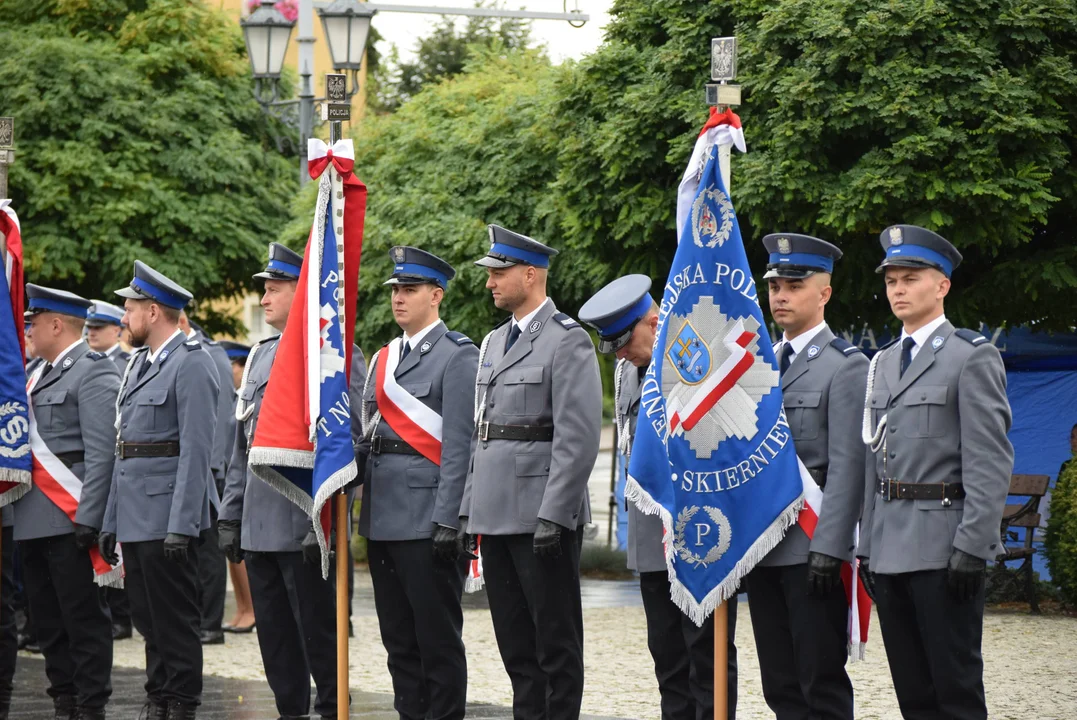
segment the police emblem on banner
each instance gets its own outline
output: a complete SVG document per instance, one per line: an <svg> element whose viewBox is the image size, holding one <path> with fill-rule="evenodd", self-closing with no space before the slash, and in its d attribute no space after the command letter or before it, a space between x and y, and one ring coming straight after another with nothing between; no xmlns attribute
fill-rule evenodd
<svg viewBox="0 0 1077 720"><path fill-rule="evenodd" d="M734 210L731 202L724 192L716 187L700 193L693 203L691 217L693 236L696 246L709 248L720 247L729 239L733 226Z"/></svg>

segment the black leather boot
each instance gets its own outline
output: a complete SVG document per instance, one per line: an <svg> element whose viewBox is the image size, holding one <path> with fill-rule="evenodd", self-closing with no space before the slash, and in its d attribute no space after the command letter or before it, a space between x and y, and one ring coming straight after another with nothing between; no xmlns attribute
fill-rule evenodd
<svg viewBox="0 0 1077 720"><path fill-rule="evenodd" d="M147 700L140 713L139 720L166 720L167 716L167 705L164 703L158 703L151 700Z"/></svg>
<svg viewBox="0 0 1077 720"><path fill-rule="evenodd" d="M197 705L185 703L178 701L170 701L168 705L168 711L166 720L196 720L196 715Z"/></svg>
<svg viewBox="0 0 1077 720"><path fill-rule="evenodd" d="M90 708L80 707L75 716L75 720L106 720L106 716L104 708Z"/></svg>
<svg viewBox="0 0 1077 720"><path fill-rule="evenodd" d="M54 698L54 720L75 720L76 712L76 697L72 695L63 695Z"/></svg>

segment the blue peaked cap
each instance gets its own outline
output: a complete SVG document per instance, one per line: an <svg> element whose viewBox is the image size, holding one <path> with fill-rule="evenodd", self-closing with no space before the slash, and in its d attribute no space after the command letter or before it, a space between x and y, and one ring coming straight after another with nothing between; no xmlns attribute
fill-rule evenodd
<svg viewBox="0 0 1077 720"><path fill-rule="evenodd" d="M181 310L194 298L191 293L161 273L155 270L142 261L136 260L134 264L134 276L129 286L115 291L116 295L129 299L142 300L150 300L167 307Z"/></svg>
<svg viewBox="0 0 1077 720"><path fill-rule="evenodd" d="M547 268L551 257L559 252L531 238L491 223L488 228L491 247L486 256L474 262L477 265L490 268L505 268L520 264L530 265L541 268Z"/></svg>
<svg viewBox="0 0 1077 720"><path fill-rule="evenodd" d="M53 312L85 320L87 316L87 309L91 306L91 301L75 294L65 291L32 284L26 284L27 310L26 315L30 316L47 312Z"/></svg>
<svg viewBox="0 0 1077 720"><path fill-rule="evenodd" d="M303 256L279 243L274 242L269 244L267 267L263 271L252 276L256 279L298 280L302 268Z"/></svg>
<svg viewBox="0 0 1077 720"><path fill-rule="evenodd" d="M962 261L962 255L951 243L933 231L913 225L894 225L880 233L880 244L886 253L886 257L876 270L877 274L883 272L886 267L896 266L907 267L927 267L934 268L942 272L949 278Z"/></svg>
<svg viewBox="0 0 1077 720"><path fill-rule="evenodd" d="M839 248L828 242L808 235L789 233L775 233L767 235L761 240L769 254L767 269L763 279L777 278L800 279L808 277L818 272L832 273L835 261L841 258L843 253Z"/></svg>
<svg viewBox="0 0 1077 720"><path fill-rule="evenodd" d="M395 285L432 283L446 290L449 281L455 277L456 271L450 264L433 254L411 246L395 246L389 252L390 258L393 263L393 271L389 280L382 284Z"/></svg>
<svg viewBox="0 0 1077 720"><path fill-rule="evenodd" d="M579 319L597 330L600 339L598 350L602 353L612 353L624 347L629 342L636 324L654 307L654 302L650 295L651 279L645 275L635 274L618 278L602 288L583 305L579 312Z"/></svg>

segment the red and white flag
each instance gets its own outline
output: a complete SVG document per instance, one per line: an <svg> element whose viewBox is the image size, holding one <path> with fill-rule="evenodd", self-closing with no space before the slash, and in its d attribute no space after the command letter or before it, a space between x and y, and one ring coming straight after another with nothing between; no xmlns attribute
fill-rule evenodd
<svg viewBox="0 0 1077 720"><path fill-rule="evenodd" d="M32 476L34 485L75 524L83 483L48 447L39 433L31 402L29 406L29 430L33 461ZM88 550L94 571L94 581L100 586L122 588L124 573L121 549L118 544L116 552L120 559L116 566L109 565L95 544ZM45 368L43 363L32 376L27 387L27 396L31 395Z"/></svg>
<svg viewBox="0 0 1077 720"><path fill-rule="evenodd" d="M21 230L18 217L10 205L10 200L0 200L0 244L3 248L3 273L0 285L0 506L15 502L31 488L31 450L29 440L28 401L25 386L25 355L23 325L24 295Z"/></svg>

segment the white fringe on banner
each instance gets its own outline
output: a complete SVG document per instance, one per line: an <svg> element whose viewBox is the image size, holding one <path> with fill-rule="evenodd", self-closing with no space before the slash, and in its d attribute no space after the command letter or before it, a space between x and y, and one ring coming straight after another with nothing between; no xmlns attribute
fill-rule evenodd
<svg viewBox="0 0 1077 720"><path fill-rule="evenodd" d="M719 585L712 589L702 601L697 602L689 590L678 579L674 570L676 553L669 539L673 536L673 519L671 513L653 499L632 476L628 474L625 495L626 499L634 504L644 514L661 516L664 528L664 543L668 575L671 585L671 599L685 615L689 617L700 628L718 605L734 595L738 590L741 580L772 550L781 542L789 528L795 524L804 501L803 494L799 495L771 524L769 528L758 538Z"/></svg>

